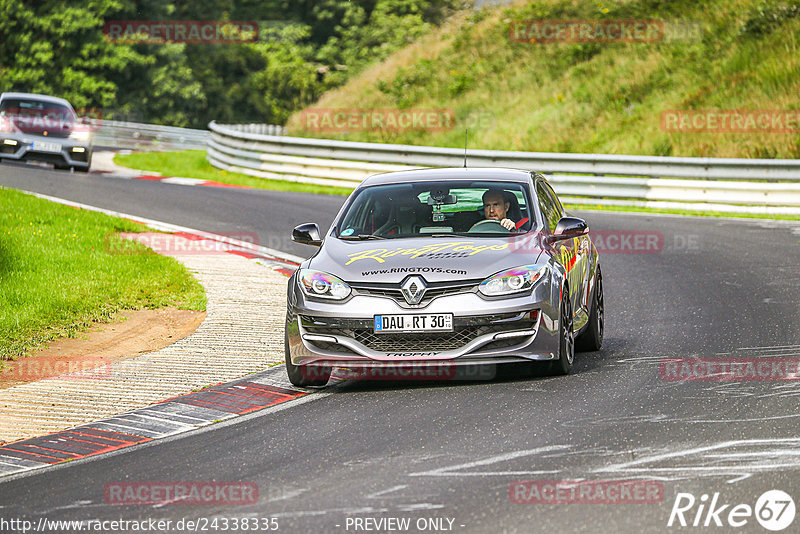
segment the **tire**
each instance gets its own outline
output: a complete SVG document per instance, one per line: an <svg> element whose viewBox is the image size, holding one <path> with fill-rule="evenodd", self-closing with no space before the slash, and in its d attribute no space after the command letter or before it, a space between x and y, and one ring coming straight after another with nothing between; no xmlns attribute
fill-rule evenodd
<svg viewBox="0 0 800 534"><path fill-rule="evenodd" d="M286 331L285 334L285 360L287 373L289 380L293 385L298 387L321 386L325 386L329 380L331 372L330 368L324 370L321 368L314 368L314 371L310 372L302 366L294 365L291 361L288 338Z"/></svg>
<svg viewBox="0 0 800 534"><path fill-rule="evenodd" d="M584 332L577 337L575 341L577 350L583 352L590 352L599 350L602 346L604 331L604 301L601 269L598 263L595 278L595 290L590 309L588 326Z"/></svg>
<svg viewBox="0 0 800 534"><path fill-rule="evenodd" d="M562 298L559 322L559 358L550 363L549 371L551 375L566 375L570 373L573 367L575 351L575 344L572 315L572 308L568 292L567 288Z"/></svg>

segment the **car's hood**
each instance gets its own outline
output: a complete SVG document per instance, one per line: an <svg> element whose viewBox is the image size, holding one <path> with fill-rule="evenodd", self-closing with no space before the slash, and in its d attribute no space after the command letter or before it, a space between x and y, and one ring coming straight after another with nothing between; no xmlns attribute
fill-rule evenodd
<svg viewBox="0 0 800 534"><path fill-rule="evenodd" d="M541 253L538 234L531 233L522 235L497 238L469 238L463 237L396 239L357 241L347 241L328 236L319 253L310 260L309 268L327 272L349 282L398 283L411 274L420 274L429 282L447 281L485 278L499 271L517 266L536 263Z"/></svg>

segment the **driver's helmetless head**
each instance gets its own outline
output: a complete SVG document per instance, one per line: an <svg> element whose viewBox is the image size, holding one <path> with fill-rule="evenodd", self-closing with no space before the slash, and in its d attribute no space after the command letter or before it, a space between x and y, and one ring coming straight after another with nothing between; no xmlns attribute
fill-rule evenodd
<svg viewBox="0 0 800 534"><path fill-rule="evenodd" d="M490 189L483 194L483 204L484 214L486 219L501 220L505 219L508 210L510 206L509 202L505 200L503 194L499 191Z"/></svg>

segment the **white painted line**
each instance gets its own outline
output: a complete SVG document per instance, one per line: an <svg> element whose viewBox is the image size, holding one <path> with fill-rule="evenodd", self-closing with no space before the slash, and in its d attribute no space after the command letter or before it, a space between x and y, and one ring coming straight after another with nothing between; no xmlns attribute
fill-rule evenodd
<svg viewBox="0 0 800 534"><path fill-rule="evenodd" d="M779 345L777 346L755 347L739 347L738 350L769 350L773 351L792 350L800 350L800 345Z"/></svg>
<svg viewBox="0 0 800 534"><path fill-rule="evenodd" d="M160 182L165 183L177 185L195 186L205 184L207 180L191 178L177 177L168 177L160 180Z"/></svg>
<svg viewBox="0 0 800 534"><path fill-rule="evenodd" d="M409 474L408 476L475 476L496 475L547 474L560 472L558 470L530 471L500 472L459 473L453 473L452 471L468 469L483 466L490 465L505 461L546 452L561 451L571 448L566 445L554 445L533 449L519 450L453 466L434 469L433 470Z"/></svg>
<svg viewBox="0 0 800 534"><path fill-rule="evenodd" d="M635 467L644 464L650 464L664 460L687 457L694 454L698 454L731 447L762 445L776 445L783 444L800 446L800 438L785 438L783 439L769 439L737 440L722 442L716 444L659 454L605 467L598 468L594 472L656 471L710 470L722 470L729 471L735 467L731 466L695 467L679 467L659 468ZM746 470L760 466L748 465L734 468L738 470ZM768 468L782 467L778 465L773 465ZM789 466L798 467L798 464L789 464Z"/></svg>
<svg viewBox="0 0 800 534"><path fill-rule="evenodd" d="M399 506L399 510L403 512L411 512L423 510L428 510L443 509L445 505L439 504L423 503L414 504L404 505Z"/></svg>
<svg viewBox="0 0 800 534"><path fill-rule="evenodd" d="M407 485L399 485L387 489L376 492L366 496L366 498L370 499L379 497L392 492L407 488Z"/></svg>
<svg viewBox="0 0 800 534"><path fill-rule="evenodd" d="M36 465L7 474L0 473L0 484L30 475L32 471L37 471L43 468L49 468L48 471L52 471L67 468L75 465L116 456L169 442L186 437L209 431L213 431L256 418L279 412L283 410L321 399L333 394L332 392L314 391L316 392L298 398L246 414L237 416L217 422L210 421L189 430L174 432L160 436L153 437L148 441L101 454L89 456L66 462L55 464L36 463ZM107 424L103 420L82 425L102 429L101 425ZM263 372L268 373L282 367L282 364ZM107 426L122 426L109 424ZM9 459L2 457L4 461Z"/></svg>

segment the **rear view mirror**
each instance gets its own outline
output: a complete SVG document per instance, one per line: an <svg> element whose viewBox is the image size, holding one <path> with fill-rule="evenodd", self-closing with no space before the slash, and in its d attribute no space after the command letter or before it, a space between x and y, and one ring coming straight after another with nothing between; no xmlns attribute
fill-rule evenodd
<svg viewBox="0 0 800 534"><path fill-rule="evenodd" d="M448 194L448 195L433 197L435 196L430 196L427 201L427 204L432 206L435 205L452 205L458 202L456 195Z"/></svg>

